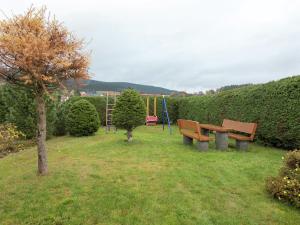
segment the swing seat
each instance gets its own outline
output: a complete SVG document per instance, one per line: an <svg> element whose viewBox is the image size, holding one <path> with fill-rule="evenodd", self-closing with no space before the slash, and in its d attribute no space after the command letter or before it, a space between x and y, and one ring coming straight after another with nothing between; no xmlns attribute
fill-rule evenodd
<svg viewBox="0 0 300 225"><path fill-rule="evenodd" d="M147 116L146 119L146 124L147 126L152 125L156 125L158 121L158 117L156 116Z"/></svg>

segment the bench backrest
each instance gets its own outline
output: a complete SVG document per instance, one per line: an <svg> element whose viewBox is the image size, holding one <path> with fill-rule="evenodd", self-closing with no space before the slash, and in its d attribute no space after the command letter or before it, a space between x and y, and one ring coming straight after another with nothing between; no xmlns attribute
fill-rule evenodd
<svg viewBox="0 0 300 225"><path fill-rule="evenodd" d="M237 121L230 120L228 119L224 119L223 122L222 126L226 128L227 128L240 132L250 134L251 141L252 139L253 141L257 126L257 124L255 123L249 123Z"/></svg>
<svg viewBox="0 0 300 225"><path fill-rule="evenodd" d="M181 119L179 119L177 120L180 131L182 129L186 129L194 131L195 133L199 133L200 135L200 130L199 123L197 121L187 120Z"/></svg>

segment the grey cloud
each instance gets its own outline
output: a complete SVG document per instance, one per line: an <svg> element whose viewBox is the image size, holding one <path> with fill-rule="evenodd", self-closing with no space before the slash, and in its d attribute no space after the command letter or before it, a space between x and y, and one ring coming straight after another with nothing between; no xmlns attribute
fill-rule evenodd
<svg viewBox="0 0 300 225"><path fill-rule="evenodd" d="M9 14L12 10L17 13L23 11L33 3L39 5L43 4L72 30L77 35L86 39L89 43L87 47L92 50L92 59L91 72L96 80L111 81L122 81L155 85L179 90L196 91L209 89L231 84L252 83L265 82L291 75L299 74L300 68L300 41L300 16L298 12L300 1L294 0L259 0L247 1L231 0L227 1L217 0L206 1L192 0L136 0L86 1L82 2L68 1L21 1L12 0L4 3L0 1L2 10Z"/></svg>

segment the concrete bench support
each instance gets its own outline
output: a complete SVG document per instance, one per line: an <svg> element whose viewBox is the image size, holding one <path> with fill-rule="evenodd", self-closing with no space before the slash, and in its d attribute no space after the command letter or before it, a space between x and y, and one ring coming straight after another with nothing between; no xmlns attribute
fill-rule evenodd
<svg viewBox="0 0 300 225"><path fill-rule="evenodd" d="M244 141L236 140L236 148L240 150L248 150L248 141Z"/></svg>
<svg viewBox="0 0 300 225"><path fill-rule="evenodd" d="M209 130L207 129L202 128L201 131L204 136L209 136Z"/></svg>
<svg viewBox="0 0 300 225"><path fill-rule="evenodd" d="M208 150L209 144L209 142L205 141L197 141L196 145L198 150L203 151L204 151Z"/></svg>
<svg viewBox="0 0 300 225"><path fill-rule="evenodd" d="M224 132L216 132L216 138L215 140L216 144L216 148L220 150L224 150L228 149L228 133Z"/></svg>
<svg viewBox="0 0 300 225"><path fill-rule="evenodd" d="M193 139L189 137L183 135L183 144L188 145L192 145L193 143Z"/></svg>

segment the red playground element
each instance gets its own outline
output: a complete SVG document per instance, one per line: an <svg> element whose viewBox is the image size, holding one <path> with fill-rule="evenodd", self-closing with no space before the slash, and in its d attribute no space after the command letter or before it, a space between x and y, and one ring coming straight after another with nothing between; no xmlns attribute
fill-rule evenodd
<svg viewBox="0 0 300 225"><path fill-rule="evenodd" d="M146 119L146 125L148 126L152 125L156 125L158 121L158 117L156 116L147 116Z"/></svg>

